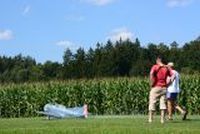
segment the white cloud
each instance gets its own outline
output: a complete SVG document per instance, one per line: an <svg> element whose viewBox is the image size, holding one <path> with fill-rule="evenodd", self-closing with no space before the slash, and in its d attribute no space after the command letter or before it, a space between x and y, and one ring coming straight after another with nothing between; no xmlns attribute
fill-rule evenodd
<svg viewBox="0 0 200 134"><path fill-rule="evenodd" d="M89 3L95 5L99 6L103 6L111 3L117 0L81 0L81 1Z"/></svg>
<svg viewBox="0 0 200 134"><path fill-rule="evenodd" d="M0 40L11 40L13 37L13 32L11 30L5 29L7 30L0 30Z"/></svg>
<svg viewBox="0 0 200 134"><path fill-rule="evenodd" d="M172 8L175 7L184 7L192 3L194 0L167 0L167 6Z"/></svg>
<svg viewBox="0 0 200 134"><path fill-rule="evenodd" d="M31 9L31 6L30 5L26 5L23 10L22 15L25 15L29 13Z"/></svg>
<svg viewBox="0 0 200 134"><path fill-rule="evenodd" d="M120 40L120 38L123 40L127 40L128 39L133 40L134 39L133 36L134 34L126 28L124 27L120 28L118 28L113 30L109 35L107 38L107 39L111 39L111 41L115 41Z"/></svg>
<svg viewBox="0 0 200 134"><path fill-rule="evenodd" d="M60 41L59 41L55 44L58 46L65 47L63 48L68 48L73 51L78 49L80 47L78 45L70 41L66 40L62 40Z"/></svg>

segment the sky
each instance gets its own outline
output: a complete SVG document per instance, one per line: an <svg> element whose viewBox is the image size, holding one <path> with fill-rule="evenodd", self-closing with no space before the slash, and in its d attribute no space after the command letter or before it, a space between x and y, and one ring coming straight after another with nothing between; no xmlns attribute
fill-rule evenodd
<svg viewBox="0 0 200 134"><path fill-rule="evenodd" d="M21 53L24 57L28 55L34 58L38 62L43 63L48 60L62 62L64 51L68 48L75 52L80 46L87 51L90 47L95 48L97 42L105 43L109 39L114 42L121 37L124 40L128 38L134 41L138 37L142 46L146 46L150 43L158 43L162 42L166 44L176 41L181 45L197 38L200 34L200 19L199 15L200 11L200 0L0 0L0 56L14 56Z"/></svg>

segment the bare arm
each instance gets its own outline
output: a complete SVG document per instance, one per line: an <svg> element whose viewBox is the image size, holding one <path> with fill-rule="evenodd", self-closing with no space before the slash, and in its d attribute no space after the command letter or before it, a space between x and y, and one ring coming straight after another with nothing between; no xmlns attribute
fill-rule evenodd
<svg viewBox="0 0 200 134"><path fill-rule="evenodd" d="M152 88L154 84L154 80L153 73L150 73L150 85Z"/></svg>
<svg viewBox="0 0 200 134"><path fill-rule="evenodd" d="M154 73L155 71L154 67L155 69L154 65L151 69L150 74L150 86L153 87L155 83Z"/></svg>
<svg viewBox="0 0 200 134"><path fill-rule="evenodd" d="M171 74L168 84L167 82L168 87L175 79L176 77L176 74L175 73L171 73Z"/></svg>

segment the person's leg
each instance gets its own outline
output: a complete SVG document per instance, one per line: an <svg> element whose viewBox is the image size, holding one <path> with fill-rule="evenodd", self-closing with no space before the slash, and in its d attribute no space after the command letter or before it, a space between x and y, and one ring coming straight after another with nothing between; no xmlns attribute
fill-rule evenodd
<svg viewBox="0 0 200 134"><path fill-rule="evenodd" d="M154 111L150 110L149 111L149 117L148 121L150 124L153 120L153 117Z"/></svg>
<svg viewBox="0 0 200 134"><path fill-rule="evenodd" d="M186 113L184 112L186 111L182 109L177 103L177 101L176 101L174 105L175 105L175 109L176 109L182 114ZM178 92L177 94L176 92L174 96L175 100L177 100Z"/></svg>
<svg viewBox="0 0 200 134"><path fill-rule="evenodd" d="M185 111L178 105L176 104L175 108L182 114L184 114Z"/></svg>
<svg viewBox="0 0 200 134"><path fill-rule="evenodd" d="M150 124L153 120L153 116L155 109L155 104L157 101L157 91L159 91L155 88L152 88L150 92L149 99L149 116L148 121Z"/></svg>
<svg viewBox="0 0 200 134"><path fill-rule="evenodd" d="M182 116L183 114L182 120L186 120L188 112L182 108L178 105L176 104L175 108L180 112L181 112Z"/></svg>
<svg viewBox="0 0 200 134"><path fill-rule="evenodd" d="M161 123L164 123L165 117L165 110L163 109L161 109L161 120L160 118Z"/></svg>
<svg viewBox="0 0 200 134"><path fill-rule="evenodd" d="M88 116L88 105L86 104L84 104L83 109L84 109L83 112L84 118L87 118Z"/></svg>
<svg viewBox="0 0 200 134"><path fill-rule="evenodd" d="M173 110L172 106L172 102L169 98L167 101L167 105L168 119L171 120L172 118L172 108Z"/></svg>
<svg viewBox="0 0 200 134"><path fill-rule="evenodd" d="M187 116L187 111L182 108L178 105L176 101L177 101L177 99L178 93L172 93L171 98L172 99L174 104L173 103L173 108L179 110L177 111L181 112L182 116L183 114L182 120L185 120Z"/></svg>
<svg viewBox="0 0 200 134"><path fill-rule="evenodd" d="M167 107L168 115L168 119L171 120L174 118L172 117L175 110L175 103L173 99L168 99L167 102Z"/></svg>
<svg viewBox="0 0 200 134"><path fill-rule="evenodd" d="M160 118L161 123L164 123L165 118L166 104L166 89L161 89L161 93L160 96L161 94L160 99L160 104L161 116L161 120Z"/></svg>

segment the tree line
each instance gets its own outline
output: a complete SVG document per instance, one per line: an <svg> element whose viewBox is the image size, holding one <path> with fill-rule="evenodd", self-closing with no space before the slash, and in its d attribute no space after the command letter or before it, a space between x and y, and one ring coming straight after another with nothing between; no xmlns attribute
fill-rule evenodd
<svg viewBox="0 0 200 134"><path fill-rule="evenodd" d="M57 62L47 61L44 63L37 63L35 59L29 56L24 56L20 54L13 57L0 56L0 83L9 82L24 82L54 80L79 79L82 78L116 77L120 77L127 76L125 77L138 76L148 76L151 66L155 63L155 59L157 55L162 55L166 62L171 61L175 63L176 69L182 73L187 74L193 74L200 73L200 38L185 44L180 47L178 43L174 41L169 45L162 43L156 44L150 43L146 46L142 46L138 38L136 40L132 41L128 39L124 41L120 39L119 41L113 42L109 40L105 43L97 43L95 48L90 48L87 52L82 48L80 48L74 53L68 48L64 51L62 63Z"/></svg>

